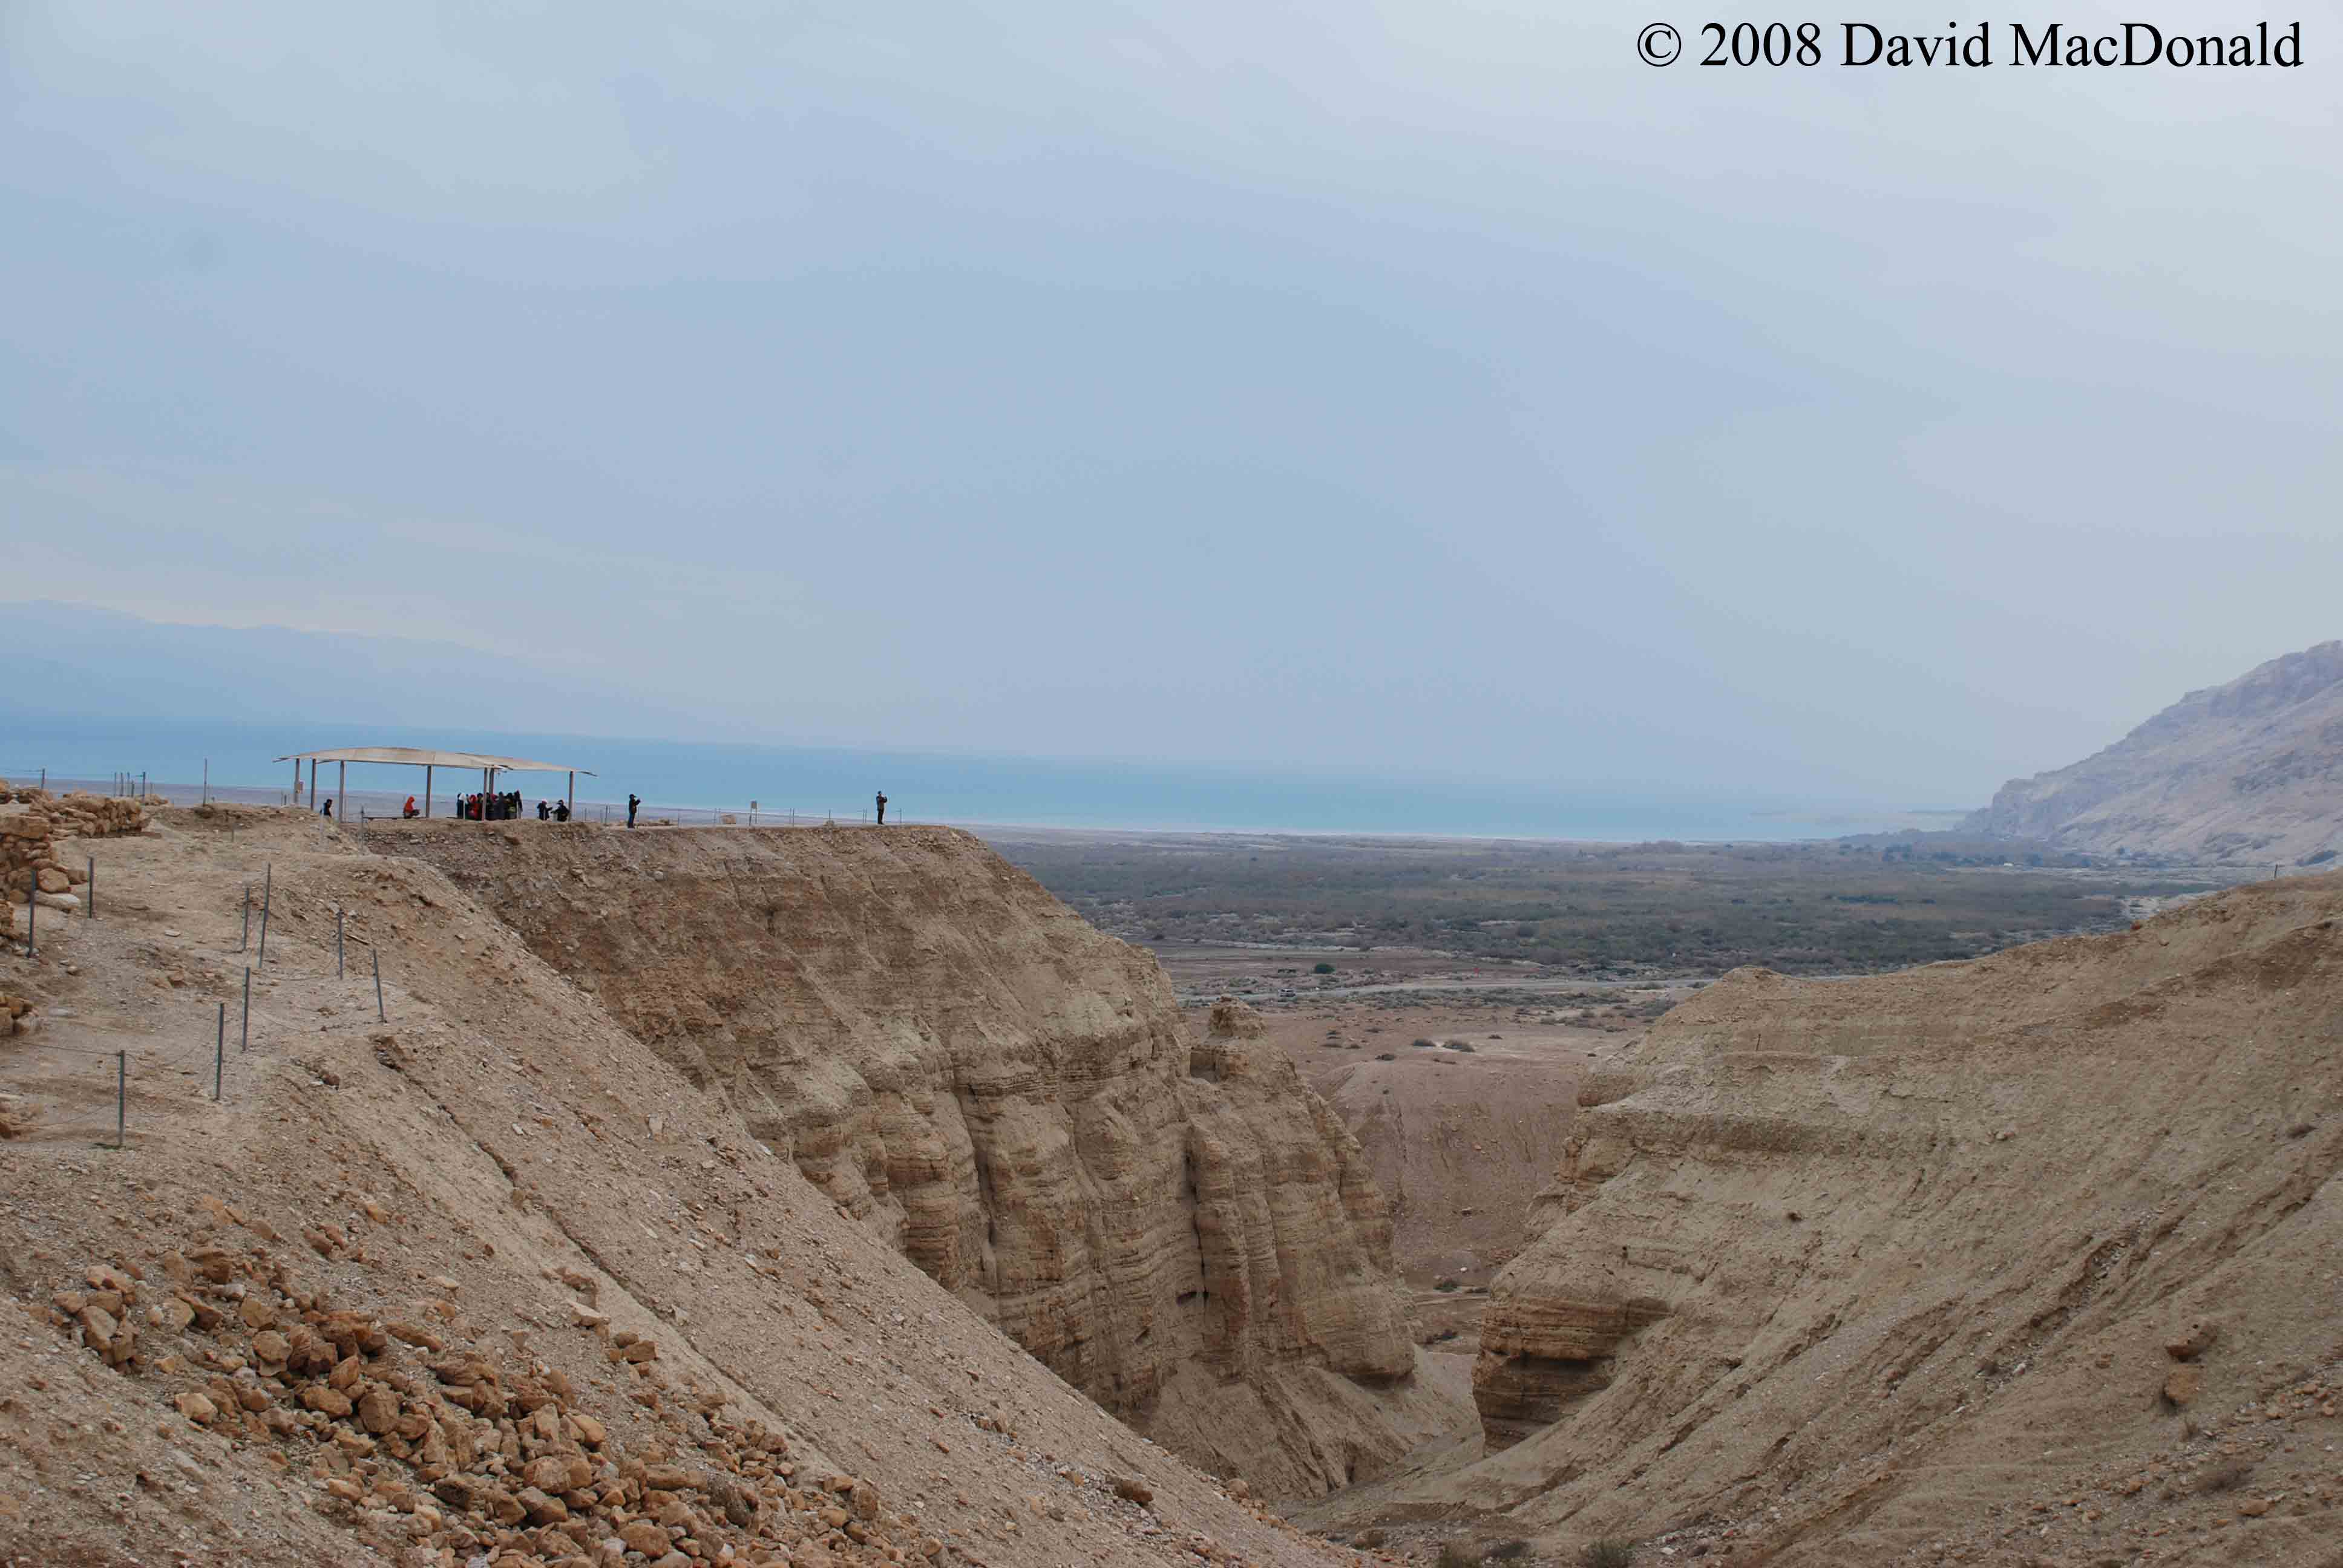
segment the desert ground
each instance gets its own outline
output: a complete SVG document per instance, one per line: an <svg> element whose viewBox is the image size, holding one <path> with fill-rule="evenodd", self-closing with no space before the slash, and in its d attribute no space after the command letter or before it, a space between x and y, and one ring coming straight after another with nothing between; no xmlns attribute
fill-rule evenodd
<svg viewBox="0 0 2343 1568"><path fill-rule="evenodd" d="M1316 1564L1663 1562L2333 1566L2343 1485L2338 995L2343 878L2197 890L2107 885L2118 929L1854 979L1771 973L1592 972L1439 948L1110 942L963 833L458 825L343 829L298 812L159 810L141 828L37 802L0 820L9 857L29 814L87 822L35 850L43 937L2 954L0 1281L24 1328L0 1339L0 1562L535 1568ZM243 888L272 875L274 917L242 1046ZM344 918L354 953L392 953L377 1016L369 966L334 970Z"/></svg>

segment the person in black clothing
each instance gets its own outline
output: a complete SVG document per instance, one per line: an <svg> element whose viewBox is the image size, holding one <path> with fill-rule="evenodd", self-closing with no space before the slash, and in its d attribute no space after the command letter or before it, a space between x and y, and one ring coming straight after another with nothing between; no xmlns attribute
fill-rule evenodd
<svg viewBox="0 0 2343 1568"><path fill-rule="evenodd" d="M888 799L883 792L878 792L875 799L877 824L884 825Z"/></svg>
<svg viewBox="0 0 2343 1568"><path fill-rule="evenodd" d="M537 816L539 820L549 820L551 815L549 803L544 799L540 799L537 807Z"/></svg>
<svg viewBox="0 0 2343 1568"><path fill-rule="evenodd" d="M570 819L571 813L568 799L564 799L556 803L553 813L555 819L559 822L566 822Z"/></svg>
<svg viewBox="0 0 2343 1568"><path fill-rule="evenodd" d="M330 819L334 815L334 798L326 798L322 805L320 814Z"/></svg>
<svg viewBox="0 0 2343 1568"><path fill-rule="evenodd" d="M628 799L628 808L627 827L630 829L636 826L636 819L640 802L639 797L630 793Z"/></svg>

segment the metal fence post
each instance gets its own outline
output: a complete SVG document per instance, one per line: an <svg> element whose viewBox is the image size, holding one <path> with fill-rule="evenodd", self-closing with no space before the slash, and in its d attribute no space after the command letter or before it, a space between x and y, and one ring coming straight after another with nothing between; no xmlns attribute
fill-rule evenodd
<svg viewBox="0 0 2343 1568"><path fill-rule="evenodd" d="M249 1003L252 970L248 965L244 970L243 993L243 1015L240 1032L240 1051L249 1051Z"/></svg>
<svg viewBox="0 0 2343 1568"><path fill-rule="evenodd" d="M126 1130L126 1050L117 1051L117 1151L124 1147Z"/></svg>
<svg viewBox="0 0 2343 1568"><path fill-rule="evenodd" d="M375 987L377 996L378 1021L387 1022L387 1011L384 1005L383 993L379 967L379 952L378 948L370 949L373 955L373 965Z"/></svg>
<svg viewBox="0 0 2343 1568"><path fill-rule="evenodd" d="M224 1080L225 1001L218 1003L217 1030L216 1047L216 1068L215 1098L216 1102L221 1099L221 1091Z"/></svg>
<svg viewBox="0 0 2343 1568"><path fill-rule="evenodd" d="M344 910L337 905L337 978L344 978Z"/></svg>
<svg viewBox="0 0 2343 1568"><path fill-rule="evenodd" d="M243 894L243 924L237 951L241 952L248 950L251 936L249 882L244 884Z"/></svg>
<svg viewBox="0 0 2343 1568"><path fill-rule="evenodd" d="M266 871L264 888L264 904L256 953L256 967L265 967L266 940L268 926L270 909L270 896L273 890L273 862Z"/></svg>
<svg viewBox="0 0 2343 1568"><path fill-rule="evenodd" d="M85 881L87 893L86 918L96 918L96 890L94 856L87 858L85 869Z"/></svg>

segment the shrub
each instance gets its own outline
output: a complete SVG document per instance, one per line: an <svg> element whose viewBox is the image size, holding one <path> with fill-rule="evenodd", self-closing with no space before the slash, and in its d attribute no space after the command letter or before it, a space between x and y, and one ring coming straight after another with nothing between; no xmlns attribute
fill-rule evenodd
<svg viewBox="0 0 2343 1568"><path fill-rule="evenodd" d="M1413 1049L1432 1049L1435 1047L1436 1042L1427 1038L1416 1038L1410 1042Z"/></svg>
<svg viewBox="0 0 2343 1568"><path fill-rule="evenodd" d="M1509 1562L1525 1555L1529 1550L1529 1543L1525 1540L1516 1538L1500 1542L1489 1548L1483 1557L1484 1563Z"/></svg>
<svg viewBox="0 0 2343 1568"><path fill-rule="evenodd" d="M1314 965L1312 970L1313 974L1325 975L1334 973L1334 967L1331 962L1320 961Z"/></svg>
<svg viewBox="0 0 2343 1568"><path fill-rule="evenodd" d="M1473 1546L1463 1539L1451 1539L1443 1543L1438 1556L1438 1568L1476 1568L1479 1559Z"/></svg>
<svg viewBox="0 0 2343 1568"><path fill-rule="evenodd" d="M1473 1053L1475 1048L1469 1043L1462 1040L1449 1040L1447 1044L1447 1049L1455 1051Z"/></svg>
<svg viewBox="0 0 2343 1568"><path fill-rule="evenodd" d="M1589 1543L1582 1552L1581 1560L1585 1568L1629 1568L1634 1557L1634 1545L1627 1541L1607 1538Z"/></svg>

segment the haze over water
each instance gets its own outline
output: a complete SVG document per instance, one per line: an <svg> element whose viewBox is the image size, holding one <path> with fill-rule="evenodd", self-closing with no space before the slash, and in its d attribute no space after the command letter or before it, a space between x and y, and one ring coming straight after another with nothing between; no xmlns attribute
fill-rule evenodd
<svg viewBox="0 0 2343 1568"><path fill-rule="evenodd" d="M1908 803L1742 799L1684 789L1586 786L1345 770L994 757L945 753L593 738L477 729L431 730L371 725L359 733L298 720L279 725L150 718L96 719L22 714L5 716L9 749L0 757L0 776L15 780L45 768L53 779L105 779L116 771L145 772L153 787L193 786L206 775L216 788L286 790L293 766L271 759L293 751L360 744L464 749L584 766L598 775L578 780L580 801L641 797L653 807L777 811L860 813L884 789L893 815L907 820L1100 829L1314 832L1513 837L1628 841L1654 839L1793 840L1911 826L1946 826L1949 814L1914 815ZM354 766L349 780L353 794L421 795L419 769ZM512 780L530 799L560 792L562 777L529 774ZM439 801L478 782L471 775L441 771L435 786Z"/></svg>

